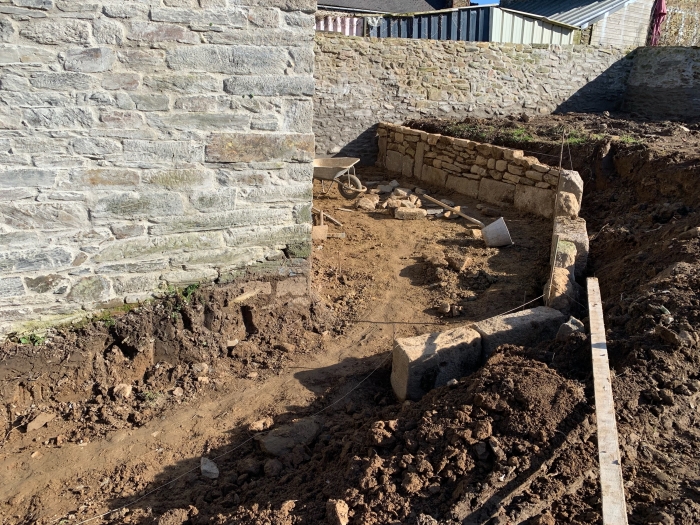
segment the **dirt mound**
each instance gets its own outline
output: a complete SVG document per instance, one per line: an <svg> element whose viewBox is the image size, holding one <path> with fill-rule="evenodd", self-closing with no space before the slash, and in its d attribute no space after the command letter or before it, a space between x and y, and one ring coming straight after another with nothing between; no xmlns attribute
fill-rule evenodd
<svg viewBox="0 0 700 525"><path fill-rule="evenodd" d="M309 315L309 299L296 297L271 300L274 283L259 283L260 292L252 296L240 285L190 287L181 292L173 292L162 300L124 312L104 313L79 328L59 328L36 340L36 345L7 342L0 347L0 400L7 409L0 420L7 434L14 429L23 429L41 414L51 414L64 423L67 430L50 439L54 445L69 442L83 443L114 430L141 426L168 408L210 391L229 380L238 377L262 380L279 370L297 353L318 351L322 343L321 333L333 325L334 317L319 303L314 304ZM249 298L238 300L246 292Z"/></svg>
<svg viewBox="0 0 700 525"><path fill-rule="evenodd" d="M554 369L515 347L494 355L480 371L454 385L432 391L418 403L393 404L391 392L387 390L388 368L379 372L368 385L354 395L344 408L320 415L318 437L276 456L264 453L266 437L259 438L263 446L248 446L240 459L222 459L219 465L223 477L202 494L206 504L188 510L192 523L334 523L334 515L347 504L350 523L460 523L469 517L481 522L495 516L522 521L556 505L574 487L588 486L588 492L595 492L595 445L591 438L590 409L582 382L564 377ZM596 497L583 501L579 495L567 505L571 523L590 523L598 518ZM582 338L561 345L583 352L587 341ZM195 501L194 494L170 493L176 499ZM154 505L153 512L157 516L160 509ZM545 348L541 355L552 355Z"/></svg>

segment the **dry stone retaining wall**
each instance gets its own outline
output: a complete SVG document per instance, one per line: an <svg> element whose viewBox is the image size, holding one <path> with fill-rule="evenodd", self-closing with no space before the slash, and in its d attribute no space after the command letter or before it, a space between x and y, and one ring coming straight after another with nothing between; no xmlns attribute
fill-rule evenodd
<svg viewBox="0 0 700 525"><path fill-rule="evenodd" d="M525 156L523 151L415 130L407 127L380 122L378 129L378 164L393 172L418 179L426 184L444 187L483 201L499 205L513 206L524 211L546 217L553 217L557 190L561 176L568 177L568 172L542 164L535 158Z"/></svg>
<svg viewBox="0 0 700 525"><path fill-rule="evenodd" d="M314 125L318 156L340 155L361 157L365 163L372 164L376 159L376 122L401 123L407 119L429 116L446 117L501 115L511 113L550 113L558 108L568 111L599 111L616 109L621 102L632 61L624 59L628 50L598 46L532 46L511 44L347 37L336 34L316 33L316 85Z"/></svg>
<svg viewBox="0 0 700 525"><path fill-rule="evenodd" d="M292 264L286 257L306 258L311 228L314 63L313 36L315 3L311 0L97 0L89 2L69 0L0 0L0 335L24 321L54 320L81 310L137 300L164 286L231 278L250 265L266 270Z"/></svg>

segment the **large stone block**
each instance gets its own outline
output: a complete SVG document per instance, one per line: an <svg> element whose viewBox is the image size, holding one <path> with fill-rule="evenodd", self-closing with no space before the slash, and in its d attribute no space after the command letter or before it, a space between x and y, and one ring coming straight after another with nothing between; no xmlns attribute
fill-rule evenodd
<svg viewBox="0 0 700 525"><path fill-rule="evenodd" d="M89 75L81 73L70 72L60 73L50 73L38 73L31 76L29 81L33 87L40 89L49 89L54 91L69 90L89 90L94 83L94 79Z"/></svg>
<svg viewBox="0 0 700 525"><path fill-rule="evenodd" d="M80 230L89 227L89 223L87 210L82 203L42 203L21 201L10 205L0 204L0 223L10 226L16 229L46 231L69 230L73 229Z"/></svg>
<svg viewBox="0 0 700 525"><path fill-rule="evenodd" d="M191 44L195 44L200 42L198 35L184 27L171 24L156 24L138 21L135 21L130 23L130 30L127 35L127 39L132 41L153 43L162 42L177 42Z"/></svg>
<svg viewBox="0 0 700 525"><path fill-rule="evenodd" d="M584 278L589 252L589 239L585 220L581 218L573 219L565 217L555 217L554 224L553 238L551 252L551 263L553 261L556 245L557 235L560 241L568 241L574 244L577 252L576 256L575 273L576 279Z"/></svg>
<svg viewBox="0 0 700 525"><path fill-rule="evenodd" d="M68 128L72 129L87 128L93 127L94 123L94 118L92 112L87 108L80 107L58 108L43 108L37 107L22 110L23 118L28 126L39 128L57 129Z"/></svg>
<svg viewBox="0 0 700 525"><path fill-rule="evenodd" d="M505 183L487 178L482 178L480 182L478 197L479 200L494 204L513 204L515 193L515 185Z"/></svg>
<svg viewBox="0 0 700 525"><path fill-rule="evenodd" d="M515 187L514 204L517 209L540 216L548 218L553 217L556 194L550 190L519 184Z"/></svg>
<svg viewBox="0 0 700 525"><path fill-rule="evenodd" d="M428 166L424 164L422 169L421 180L427 184L444 187L446 185L447 177L448 176L446 171L436 168L432 166Z"/></svg>
<svg viewBox="0 0 700 525"><path fill-rule="evenodd" d="M583 181L578 172L567 170L562 170L559 180L559 191L573 193L576 198L580 207L582 203L584 185Z"/></svg>
<svg viewBox="0 0 700 525"><path fill-rule="evenodd" d="M223 239L221 231L204 232L144 238L131 239L107 244L103 250L93 257L94 262L103 262L120 261L124 259L131 259L180 252L213 249L223 246Z"/></svg>
<svg viewBox="0 0 700 525"><path fill-rule="evenodd" d="M396 396L402 401L407 399L418 400L433 388L446 385L449 380L456 379L475 371L480 362L482 355L481 335L470 327L461 327L452 330L413 337L397 339L394 344L391 383Z"/></svg>
<svg viewBox="0 0 700 525"><path fill-rule="evenodd" d="M224 91L232 95L247 96L313 96L314 92L314 79L310 76L239 76L224 80Z"/></svg>
<svg viewBox="0 0 700 525"><path fill-rule="evenodd" d="M190 141L163 141L129 140L128 139L123 141L124 154L128 154L129 159L135 163L140 161L151 162L202 162L204 149L202 145L196 142Z"/></svg>
<svg viewBox="0 0 700 525"><path fill-rule="evenodd" d="M401 173L403 164L403 156L400 152L393 150L387 150L386 157L385 168L389 171L393 173Z"/></svg>
<svg viewBox="0 0 700 525"><path fill-rule="evenodd" d="M113 50L108 47L96 47L85 49L75 49L67 51L65 57L64 68L69 71L84 73L97 73L111 70L116 60L116 56Z"/></svg>
<svg viewBox="0 0 700 525"><path fill-rule="evenodd" d="M265 134L231 133L212 135L206 147L206 161L224 163L251 162L288 161L298 160L307 161L313 158L314 150L314 134Z"/></svg>
<svg viewBox="0 0 700 525"><path fill-rule="evenodd" d="M90 27L89 23L85 21L66 18L61 18L57 19L48 19L33 21L25 26L19 33L22 37L40 44L56 45L69 43L70 44L88 44L90 37Z"/></svg>
<svg viewBox="0 0 700 525"><path fill-rule="evenodd" d="M477 198L479 193L480 181L466 178L465 177L449 175L445 184L446 188L453 190L473 198Z"/></svg>
<svg viewBox="0 0 700 525"><path fill-rule="evenodd" d="M135 193L113 192L108 195L99 199L91 210L91 215L97 219L110 217L121 218L145 218L161 216L180 216L184 214L184 205L182 196L177 193L156 192L150 193Z"/></svg>
<svg viewBox="0 0 700 525"><path fill-rule="evenodd" d="M73 254L64 248L55 248L42 250L34 248L29 250L0 253L0 270L10 272L21 272L38 271L50 269L60 269L69 267L73 260Z"/></svg>
<svg viewBox="0 0 700 525"><path fill-rule="evenodd" d="M471 326L481 335L484 355L488 358L501 345L507 344L531 346L545 340L554 339L560 326L567 320L566 316L560 312L551 308L543 306L504 315L493 317L477 323Z"/></svg>
<svg viewBox="0 0 700 525"><path fill-rule="evenodd" d="M240 75L272 75L283 76L288 66L289 54L285 49L273 46L258 47L254 46L207 46L178 47L168 51L166 59L168 65L171 69L179 71L183 70Z"/></svg>
<svg viewBox="0 0 700 525"><path fill-rule="evenodd" d="M53 186L56 178L56 172L52 170L46 170L29 168L27 169L12 169L0 171L0 188L16 188L20 187L33 188L47 188Z"/></svg>
<svg viewBox="0 0 700 525"><path fill-rule="evenodd" d="M100 276L90 276L81 279L73 286L68 294L67 299L74 302L81 303L93 303L107 300L111 294L111 284L109 280Z"/></svg>

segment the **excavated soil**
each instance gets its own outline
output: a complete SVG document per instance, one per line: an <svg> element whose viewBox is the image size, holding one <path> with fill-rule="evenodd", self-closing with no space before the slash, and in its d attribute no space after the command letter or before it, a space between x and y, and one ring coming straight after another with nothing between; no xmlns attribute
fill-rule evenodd
<svg viewBox="0 0 700 525"><path fill-rule="evenodd" d="M386 212L360 212L334 191L324 198L317 187L315 204L344 224L329 231L347 234L313 246L311 303L300 296L266 293L235 302L246 289L236 283L189 290L125 313L100 318L82 328L55 331L40 345L3 344L0 383L5 420L0 449L0 522L11 524L89 523L184 524L317 524L321 523L506 524L602 523L589 340L583 333L533 348L502 347L476 372L415 402L397 403L389 386L391 338L440 330L506 311L540 295L546 276L551 224L502 209L516 244L503 250L486 250L461 220L396 221ZM699 161L685 140L697 135L688 126L657 141L630 133L567 142L565 158L586 180L583 212L592 238L589 272L601 281L628 506L631 524L692 524L700 522L700 455L697 408L700 398L700 240L691 233L700 223ZM516 118L472 123L476 131L515 125L531 137L526 148L551 164L561 145L542 130L589 124L662 131L678 124L640 122L602 116L567 115L520 121ZM447 197L476 215L476 202L425 188L437 197ZM217 480L202 475L200 458L211 458L220 471ZM386 173L370 168L359 172L363 181L389 180ZM41 413L53 418L37 430L30 425ZM437 309L444 301L459 308L446 316ZM447 259L470 263L458 271Z"/></svg>

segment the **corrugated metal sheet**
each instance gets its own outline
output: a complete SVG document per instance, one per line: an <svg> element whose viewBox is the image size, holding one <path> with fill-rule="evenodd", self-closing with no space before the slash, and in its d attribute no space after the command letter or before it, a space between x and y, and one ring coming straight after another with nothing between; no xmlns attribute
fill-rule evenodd
<svg viewBox="0 0 700 525"><path fill-rule="evenodd" d="M509 10L499 9L494 9L491 21L490 41L504 43L529 44L549 44L564 45L573 44L574 30L572 28L552 23L544 19Z"/></svg>
<svg viewBox="0 0 700 525"><path fill-rule="evenodd" d="M521 12L542 16L551 21L558 22L577 27L584 28L608 15L617 11L629 3L633 3L636 0L599 0L595 1L589 0L518 0L504 3L504 7Z"/></svg>
<svg viewBox="0 0 700 525"><path fill-rule="evenodd" d="M364 36L364 32L365 22L364 18L328 16L317 20L316 21L315 29L318 31L335 32L341 33L347 36Z"/></svg>
<svg viewBox="0 0 700 525"><path fill-rule="evenodd" d="M434 13L423 13L412 16L391 16L367 19L368 27L367 32L368 36L377 37L447 40L474 41L489 41L490 35L490 21L493 8L484 6L441 11Z"/></svg>
<svg viewBox="0 0 700 525"><path fill-rule="evenodd" d="M367 13L412 13L435 10L445 9L450 5L447 0L324 0L318 2L318 9L328 9L352 11Z"/></svg>

